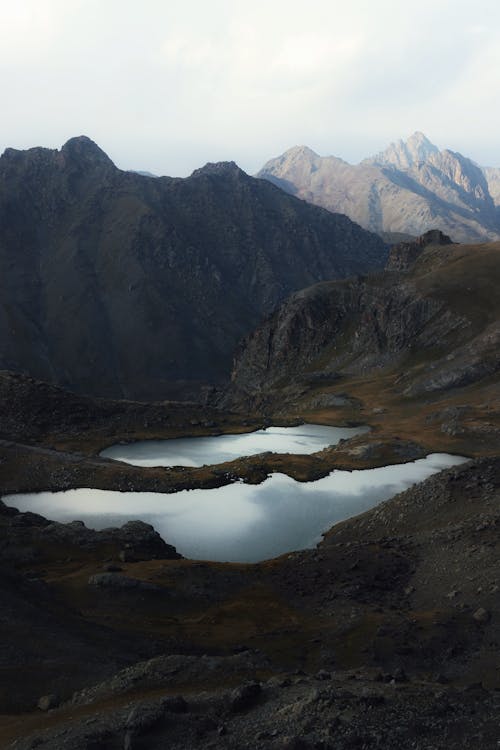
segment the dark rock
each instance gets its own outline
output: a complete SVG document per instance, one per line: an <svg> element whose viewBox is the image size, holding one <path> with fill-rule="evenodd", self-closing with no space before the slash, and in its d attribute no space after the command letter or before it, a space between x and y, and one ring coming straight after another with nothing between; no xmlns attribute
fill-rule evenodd
<svg viewBox="0 0 500 750"><path fill-rule="evenodd" d="M186 713L189 709L188 703L186 701L183 697L179 695L180 696L168 696L162 699L161 703L163 708L166 712L179 713Z"/></svg>
<svg viewBox="0 0 500 750"><path fill-rule="evenodd" d="M393 671L392 675L392 679L396 682L402 683L404 682L408 682L408 678L403 668L402 667L398 667Z"/></svg>
<svg viewBox="0 0 500 750"><path fill-rule="evenodd" d="M162 704L141 703L134 706L128 715L126 721L125 728L135 734L140 734L149 730L156 725L164 720L164 708Z"/></svg>
<svg viewBox="0 0 500 750"><path fill-rule="evenodd" d="M124 545L125 549L120 554L120 559L124 562L131 562L150 559L177 559L182 558L173 546L166 544L160 536L151 525L139 520L134 520L126 523L120 528L108 530L108 533L112 540Z"/></svg>
<svg viewBox="0 0 500 750"><path fill-rule="evenodd" d="M385 702L385 698L383 694L366 691L361 695L359 700L360 704L370 707L375 707L383 705Z"/></svg>
<svg viewBox="0 0 500 750"><path fill-rule="evenodd" d="M305 739L299 736L285 736L272 746L278 750L308 750L312 747Z"/></svg>
<svg viewBox="0 0 500 750"><path fill-rule="evenodd" d="M480 624L484 624L488 623L491 618L490 612L485 609L481 607L474 612L472 616L475 621Z"/></svg>
<svg viewBox="0 0 500 750"><path fill-rule="evenodd" d="M439 673L434 677L435 682L436 682L440 684L446 684L450 681L449 680L443 673Z"/></svg>
<svg viewBox="0 0 500 750"><path fill-rule="evenodd" d="M237 712L246 710L253 707L257 702L261 696L262 690L261 683L254 681L245 684L235 689L232 693L230 699L230 704L231 710Z"/></svg>
<svg viewBox="0 0 500 750"><path fill-rule="evenodd" d="M43 711L47 711L57 707L60 703L60 697L56 694L49 694L41 697L38 701L37 705L39 709Z"/></svg>
<svg viewBox="0 0 500 750"><path fill-rule="evenodd" d="M163 590L159 586L137 579L116 573L100 573L89 577L88 581L89 585L103 588L107 588L119 590L133 589L147 591L158 591Z"/></svg>
<svg viewBox="0 0 500 750"><path fill-rule="evenodd" d="M316 675L316 679L323 681L326 680L331 680L331 673L326 670L322 669L322 670L318 671Z"/></svg>
<svg viewBox="0 0 500 750"><path fill-rule="evenodd" d="M386 270L393 271L405 271L411 268L426 247L430 245L434 245L445 246L453 244L449 237L438 230L430 230L412 242L405 242L395 245L391 248L386 266Z"/></svg>

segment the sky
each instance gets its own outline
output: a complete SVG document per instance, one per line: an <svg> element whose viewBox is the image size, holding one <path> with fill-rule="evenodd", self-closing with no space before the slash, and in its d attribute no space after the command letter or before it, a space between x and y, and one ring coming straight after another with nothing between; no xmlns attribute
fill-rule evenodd
<svg viewBox="0 0 500 750"><path fill-rule="evenodd" d="M500 3L496 0L348 0L255 0L245 3L229 0L0 0L0 87L1 93L0 148L59 147L70 137L85 134L97 142L119 167L183 177L209 161L233 160L252 175L269 159L296 145L307 145L322 155L334 154L354 163L385 148L392 141L422 130L437 146L459 151L483 165L500 166Z"/></svg>

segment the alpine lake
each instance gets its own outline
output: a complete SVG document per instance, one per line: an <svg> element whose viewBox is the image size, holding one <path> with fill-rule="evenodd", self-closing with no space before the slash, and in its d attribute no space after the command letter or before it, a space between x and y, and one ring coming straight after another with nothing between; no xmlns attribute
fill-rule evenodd
<svg viewBox="0 0 500 750"><path fill-rule="evenodd" d="M136 519L151 523L164 539L186 557L201 560L241 562L256 562L301 549L314 547L334 524L366 511L437 472L464 462L467 458L445 454L431 454L424 458L406 463L371 469L347 471L335 470L324 478L309 482L298 482L284 474L274 473L258 486L236 482L217 488L184 490L173 493L123 492L83 488L65 491L10 495L3 498L6 503L25 511L37 512L60 523L80 519L90 528L101 529ZM273 427L246 434L174 439L114 445L100 453L104 457L140 466L197 466L217 464L237 458L269 451L296 454L315 453L340 441L368 431L367 427L342 428L308 424L297 427Z"/></svg>

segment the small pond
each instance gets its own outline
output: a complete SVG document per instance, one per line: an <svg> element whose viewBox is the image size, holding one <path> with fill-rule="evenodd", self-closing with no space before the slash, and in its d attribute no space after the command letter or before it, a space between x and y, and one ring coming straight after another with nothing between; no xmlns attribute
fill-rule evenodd
<svg viewBox="0 0 500 750"><path fill-rule="evenodd" d="M114 445L103 451L102 456L143 467L154 466L182 466L193 467L216 464L242 457L269 451L280 453L310 454L321 450L340 441L369 431L369 427L336 427L312 424L304 424L295 427L271 427L244 434L228 434L217 436L140 441L135 443Z"/></svg>
<svg viewBox="0 0 500 750"><path fill-rule="evenodd" d="M221 561L253 562L273 557L289 551L315 546L321 539L322 533L338 522L367 510L399 492L441 470L465 462L466 458L444 454L431 454L425 458L408 463L367 470L348 471L333 471L326 478L306 483L300 483L283 474L273 474L260 485L248 485L240 482L215 489L201 490L185 490L172 494L120 492L84 489L53 493L47 492L3 497L5 502L24 511L33 511L55 520L66 522L77 519L96 529L120 525L129 520L139 518L152 524L167 542L176 546L179 552L188 558Z"/></svg>

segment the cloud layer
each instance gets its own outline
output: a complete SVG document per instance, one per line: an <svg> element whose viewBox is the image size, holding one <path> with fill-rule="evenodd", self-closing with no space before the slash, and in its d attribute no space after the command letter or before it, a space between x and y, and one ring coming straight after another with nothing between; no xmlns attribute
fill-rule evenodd
<svg viewBox="0 0 500 750"><path fill-rule="evenodd" d="M144 0L141 4L131 0L18 0L0 7L0 80L3 98L0 146L61 145L68 137L84 133L96 140L122 168L146 169L161 174L185 175L208 160L233 159L249 172L256 171L265 160L298 143L305 143L324 155L332 152L354 162L384 147L390 141L420 129L439 145L461 151L483 164L500 165L497 134L500 117L500 6L489 0L479 0L473 5L447 0L375 0L328 1L260 0L244 5L226 0Z"/></svg>

